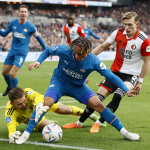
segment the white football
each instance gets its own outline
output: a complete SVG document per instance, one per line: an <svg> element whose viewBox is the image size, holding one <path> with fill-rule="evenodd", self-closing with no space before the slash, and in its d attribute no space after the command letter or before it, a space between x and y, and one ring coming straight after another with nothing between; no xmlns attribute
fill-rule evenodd
<svg viewBox="0 0 150 150"><path fill-rule="evenodd" d="M63 134L62 129L58 124L52 123L47 125L43 128L42 133L43 139L47 142L59 142L61 139Z"/></svg>

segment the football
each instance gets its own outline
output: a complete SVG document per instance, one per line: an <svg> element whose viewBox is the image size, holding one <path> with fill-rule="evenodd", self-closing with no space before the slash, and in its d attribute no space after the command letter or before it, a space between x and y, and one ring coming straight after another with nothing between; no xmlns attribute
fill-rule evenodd
<svg viewBox="0 0 150 150"><path fill-rule="evenodd" d="M59 142L61 139L63 134L62 129L58 124L52 123L47 125L43 128L42 133L43 139L47 142Z"/></svg>

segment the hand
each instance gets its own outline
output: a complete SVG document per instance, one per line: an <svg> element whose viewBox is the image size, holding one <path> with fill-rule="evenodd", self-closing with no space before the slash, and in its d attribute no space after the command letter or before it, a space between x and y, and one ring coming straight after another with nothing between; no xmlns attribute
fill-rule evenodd
<svg viewBox="0 0 150 150"><path fill-rule="evenodd" d="M140 91L142 87L142 83L141 82L137 82L136 87L135 85L134 90L136 90L140 92Z"/></svg>
<svg viewBox="0 0 150 150"><path fill-rule="evenodd" d="M35 68L39 68L40 64L39 62L33 62L35 63L30 63L32 64L28 65L29 72L30 71L35 67Z"/></svg>
<svg viewBox="0 0 150 150"><path fill-rule="evenodd" d="M134 90L127 91L126 94L128 97L134 97L134 96L139 94L139 91L134 89Z"/></svg>
<svg viewBox="0 0 150 150"><path fill-rule="evenodd" d="M16 132L12 133L9 139L9 143L15 143L15 140L19 139L19 137L21 134L21 132L19 131L14 131Z"/></svg>
<svg viewBox="0 0 150 150"><path fill-rule="evenodd" d="M39 122L38 121L43 112L48 112L46 111L50 108L47 106L43 106L43 103L38 103L36 106L36 113L35 118L35 122Z"/></svg>
<svg viewBox="0 0 150 150"><path fill-rule="evenodd" d="M30 135L30 133L26 131L24 131L24 132L20 137L20 138L15 140L16 145L17 144L21 144L25 143L28 139Z"/></svg>

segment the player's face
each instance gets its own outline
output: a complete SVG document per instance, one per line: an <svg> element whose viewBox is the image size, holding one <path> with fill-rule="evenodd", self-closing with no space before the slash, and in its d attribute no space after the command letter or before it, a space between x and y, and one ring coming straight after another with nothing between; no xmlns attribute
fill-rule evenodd
<svg viewBox="0 0 150 150"><path fill-rule="evenodd" d="M73 16L69 16L67 19L67 24L68 22L69 26L72 26L74 22L75 18Z"/></svg>
<svg viewBox="0 0 150 150"><path fill-rule="evenodd" d="M20 7L19 15L21 20L26 20L28 16L28 12L27 8L23 8L25 7L21 8Z"/></svg>
<svg viewBox="0 0 150 150"><path fill-rule="evenodd" d="M19 109L25 111L27 108L27 102L25 96L25 94L22 98L16 99L15 99L13 103L12 102L13 106L14 106Z"/></svg>
<svg viewBox="0 0 150 150"><path fill-rule="evenodd" d="M75 45L73 47L73 53L76 60L80 62L80 61L84 60L87 56L87 53L84 49L83 47L81 51L81 48Z"/></svg>
<svg viewBox="0 0 150 150"><path fill-rule="evenodd" d="M134 17L130 18L132 19L126 19L122 22L124 22L124 27L126 31L127 35L129 38L133 38L137 31L137 28L139 24L139 22L135 22Z"/></svg>
<svg viewBox="0 0 150 150"><path fill-rule="evenodd" d="M86 21L82 21L82 27L85 29L87 26L87 22Z"/></svg>

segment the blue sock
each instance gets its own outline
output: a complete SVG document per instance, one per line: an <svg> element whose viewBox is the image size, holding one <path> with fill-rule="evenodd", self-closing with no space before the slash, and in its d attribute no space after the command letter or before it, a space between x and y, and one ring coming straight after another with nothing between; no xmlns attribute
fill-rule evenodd
<svg viewBox="0 0 150 150"><path fill-rule="evenodd" d="M4 76L4 78L8 86L8 88L11 88L9 89L13 88L12 84L12 80L10 74L10 73L6 76Z"/></svg>
<svg viewBox="0 0 150 150"><path fill-rule="evenodd" d="M26 131L30 133L31 133L36 126L42 119L43 117L46 113L45 111L40 117L37 124L35 121L35 118L36 110L34 110L30 118L27 126L25 130Z"/></svg>
<svg viewBox="0 0 150 150"><path fill-rule="evenodd" d="M13 87L17 87L18 85L18 78L16 76L13 80L12 78L12 85Z"/></svg>
<svg viewBox="0 0 150 150"><path fill-rule="evenodd" d="M113 126L119 131L123 128L123 124L122 126L121 122L118 117L114 114L107 108L105 108L100 114L107 122Z"/></svg>

